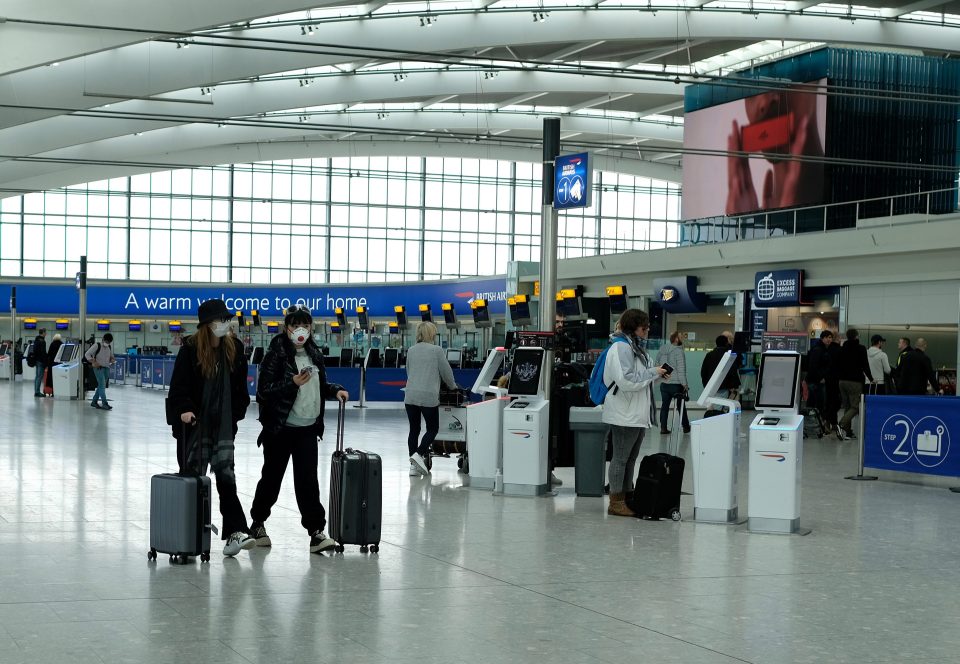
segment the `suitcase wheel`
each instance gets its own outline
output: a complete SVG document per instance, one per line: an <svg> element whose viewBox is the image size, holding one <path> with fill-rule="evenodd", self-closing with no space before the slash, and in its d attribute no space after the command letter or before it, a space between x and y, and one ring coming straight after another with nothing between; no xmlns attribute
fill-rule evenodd
<svg viewBox="0 0 960 664"><path fill-rule="evenodd" d="M368 546L366 545L361 545L360 547L360 551L363 553L367 553L368 551Z"/></svg>
<svg viewBox="0 0 960 664"><path fill-rule="evenodd" d="M681 513L679 509L675 509L673 510L672 510L670 515L672 520L678 523L681 519Z"/></svg>
<svg viewBox="0 0 960 664"><path fill-rule="evenodd" d="M370 552L375 554L379 552L379 548L378 544L374 544L369 547Z"/></svg>
<svg viewBox="0 0 960 664"><path fill-rule="evenodd" d="M337 545L334 549L336 553L343 553L345 549L346 548L342 545Z"/></svg>
<svg viewBox="0 0 960 664"><path fill-rule="evenodd" d="M209 563L211 559L210 554L209 552L204 552L200 554L200 559L202 563Z"/></svg>
<svg viewBox="0 0 960 664"><path fill-rule="evenodd" d="M148 562L149 561L156 561L157 557L157 552L155 549L151 548L147 555Z"/></svg>

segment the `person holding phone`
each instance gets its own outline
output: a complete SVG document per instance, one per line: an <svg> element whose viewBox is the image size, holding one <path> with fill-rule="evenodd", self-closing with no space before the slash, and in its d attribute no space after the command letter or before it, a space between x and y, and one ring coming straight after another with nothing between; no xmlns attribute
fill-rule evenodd
<svg viewBox="0 0 960 664"><path fill-rule="evenodd" d="M228 558L254 546L254 540L249 536L245 514L238 497L234 464L234 443L238 428L238 422L244 418L250 401L247 389L247 363L242 343L235 336L236 320L221 299L203 301L198 310L199 325L196 333L186 338L176 357L167 403L168 421L178 442L178 456L182 472L205 474L208 463L215 474L221 514L223 519L222 536L226 541L223 552Z"/></svg>
<svg viewBox="0 0 960 664"><path fill-rule="evenodd" d="M325 401L335 399L345 403L350 395L341 385L327 382L322 351L312 337L313 322L310 310L303 306L295 305L285 310L284 331L274 337L261 363L257 394L262 430L257 442L263 448L264 462L251 510L251 534L258 546L271 546L272 542L265 528L265 523L278 499L284 474L291 459L293 463L294 488L302 524L310 538L310 553L320 553L335 548L336 542L324 534L326 523L325 510L321 502L318 475L319 456L318 441L323 436Z"/></svg>
<svg viewBox="0 0 960 664"><path fill-rule="evenodd" d="M649 318L646 312L636 309L629 309L621 315L612 338L614 343L607 352L603 376L606 385L611 386L603 402L602 422L611 426L613 452L608 471L610 501L607 514L617 516L636 516L626 503L633 491L635 466L646 429L652 425L654 418L653 383L668 374L665 368L654 365L646 351L646 342L649 331Z"/></svg>
<svg viewBox="0 0 960 664"><path fill-rule="evenodd" d="M665 369L667 373L660 385L661 401L660 418L660 434L671 434L667 427L670 408L673 400L681 400L688 389L682 334L675 330L669 337L669 343L662 346L657 355L655 363ZM682 420L682 428L684 433L690 433L690 425L686 409L683 407Z"/></svg>

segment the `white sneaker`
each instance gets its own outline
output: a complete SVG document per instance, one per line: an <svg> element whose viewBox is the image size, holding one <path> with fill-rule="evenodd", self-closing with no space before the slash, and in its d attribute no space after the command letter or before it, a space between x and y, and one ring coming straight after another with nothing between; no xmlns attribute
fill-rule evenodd
<svg viewBox="0 0 960 664"><path fill-rule="evenodd" d="M420 473L415 463L411 458L410 465L409 476L414 477L419 477Z"/></svg>
<svg viewBox="0 0 960 664"><path fill-rule="evenodd" d="M246 533L238 532L232 534L227 541L223 551L223 555L230 557L237 555L242 550L247 550L256 546L256 540Z"/></svg>
<svg viewBox="0 0 960 664"><path fill-rule="evenodd" d="M334 540L328 537L322 531L317 531L311 535L310 548L310 553L321 553L335 548L337 544Z"/></svg>
<svg viewBox="0 0 960 664"><path fill-rule="evenodd" d="M558 477L555 473L551 472L551 484L554 486L562 486L563 484L562 480Z"/></svg>
<svg viewBox="0 0 960 664"><path fill-rule="evenodd" d="M426 463L422 456L416 451L410 458L412 464L417 468L418 472L422 475L426 475L430 473L430 471L426 464Z"/></svg>

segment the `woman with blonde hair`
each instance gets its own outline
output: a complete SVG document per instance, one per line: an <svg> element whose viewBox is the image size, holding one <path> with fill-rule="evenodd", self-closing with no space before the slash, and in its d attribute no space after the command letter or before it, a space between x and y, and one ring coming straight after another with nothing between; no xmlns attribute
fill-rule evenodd
<svg viewBox="0 0 960 664"><path fill-rule="evenodd" d="M190 471L204 476L208 463L215 475L223 524L222 536L227 542L223 551L225 556L234 556L242 550L254 547L257 543L249 536L245 513L238 498L234 464L234 443L239 421L244 418L250 401L247 389L247 362L242 343L235 336L235 319L221 299L203 302L198 309L199 324L197 332L186 339L176 357L168 398L168 420L178 441L178 457L182 472ZM184 431L186 440L181 439Z"/></svg>
<svg viewBox="0 0 960 664"><path fill-rule="evenodd" d="M437 328L433 323L425 321L417 325L416 344L408 350L406 364L407 378L404 401L409 423L408 448L411 463L410 476L425 475L430 472L427 463L433 442L439 430L439 394L441 381L452 390L457 388L453 372L443 349L436 345ZM421 417L426 424L426 432L420 441Z"/></svg>

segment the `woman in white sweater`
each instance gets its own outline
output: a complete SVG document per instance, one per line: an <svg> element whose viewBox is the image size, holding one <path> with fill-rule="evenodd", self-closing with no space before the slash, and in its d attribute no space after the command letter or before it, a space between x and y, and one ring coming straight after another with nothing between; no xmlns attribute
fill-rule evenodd
<svg viewBox="0 0 960 664"><path fill-rule="evenodd" d="M433 323L423 321L417 327L417 343L408 350L406 361L407 380L405 390L404 403L409 422L408 449L411 465L411 475L419 474L426 475L429 471L426 460L439 429L439 393L441 380L451 389L457 389L454 375L443 349L435 344L437 329ZM420 442L421 418L426 422L426 432Z"/></svg>
<svg viewBox="0 0 960 664"><path fill-rule="evenodd" d="M667 373L663 368L654 366L645 349L645 343L649 330L649 318L645 312L630 308L622 314L612 335L613 345L607 353L604 369L604 381L609 388L603 404L602 421L611 426L613 453L608 472L610 496L608 514L618 516L636 516L625 503L626 494L632 493L635 467L645 432L652 425L654 404L653 383Z"/></svg>

